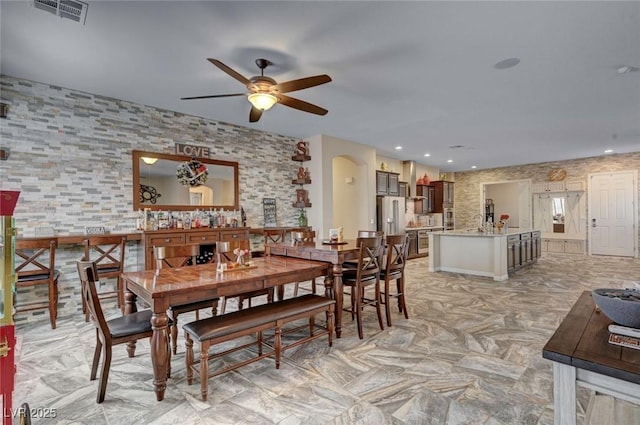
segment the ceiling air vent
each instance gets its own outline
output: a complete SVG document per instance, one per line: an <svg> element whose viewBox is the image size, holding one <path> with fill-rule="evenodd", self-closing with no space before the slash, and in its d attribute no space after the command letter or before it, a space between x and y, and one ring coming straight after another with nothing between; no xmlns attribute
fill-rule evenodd
<svg viewBox="0 0 640 425"><path fill-rule="evenodd" d="M88 4L80 1L72 0L33 0L33 4L35 8L49 12L62 18L67 18L83 24L85 23L86 15Z"/></svg>

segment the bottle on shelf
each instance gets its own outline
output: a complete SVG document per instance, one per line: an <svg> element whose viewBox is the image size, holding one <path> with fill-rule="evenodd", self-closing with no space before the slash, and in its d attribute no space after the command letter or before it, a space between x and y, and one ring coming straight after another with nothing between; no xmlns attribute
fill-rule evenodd
<svg viewBox="0 0 640 425"><path fill-rule="evenodd" d="M307 218L306 213L304 209L301 209L300 214L298 218L298 223L300 227L306 227L307 225Z"/></svg>

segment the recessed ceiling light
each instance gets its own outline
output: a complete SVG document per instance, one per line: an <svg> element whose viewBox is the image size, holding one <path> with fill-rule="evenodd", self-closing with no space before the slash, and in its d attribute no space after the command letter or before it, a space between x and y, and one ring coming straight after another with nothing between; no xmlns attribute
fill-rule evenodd
<svg viewBox="0 0 640 425"><path fill-rule="evenodd" d="M446 161L449 163L452 163L453 161L454 160L450 159Z"/></svg>
<svg viewBox="0 0 640 425"><path fill-rule="evenodd" d="M478 167L476 165L472 165L471 167L472 169L476 169Z"/></svg>
<svg viewBox="0 0 640 425"><path fill-rule="evenodd" d="M402 146L396 146L395 149L398 150L402 150Z"/></svg>
<svg viewBox="0 0 640 425"><path fill-rule="evenodd" d="M430 157L430 153L425 153L424 156L426 157Z"/></svg>
<svg viewBox="0 0 640 425"><path fill-rule="evenodd" d="M613 151L613 149L608 149L603 152L605 153L612 153Z"/></svg>
<svg viewBox="0 0 640 425"><path fill-rule="evenodd" d="M501 69L499 70L511 68L516 66L520 63L520 59L515 57L513 58L509 58L498 62L492 66L496 69Z"/></svg>

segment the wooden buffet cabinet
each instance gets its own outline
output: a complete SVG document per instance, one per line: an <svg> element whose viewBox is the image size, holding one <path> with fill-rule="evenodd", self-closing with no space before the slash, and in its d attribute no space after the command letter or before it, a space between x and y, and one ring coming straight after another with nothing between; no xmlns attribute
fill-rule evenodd
<svg viewBox="0 0 640 425"><path fill-rule="evenodd" d="M144 261L145 269L151 269L155 268L155 261L153 249L154 246L185 244L215 245L216 241L225 241L249 239L250 227L226 227L224 228L206 228L184 229L178 229L151 231L142 232L141 244L142 246L141 252L144 257Z"/></svg>

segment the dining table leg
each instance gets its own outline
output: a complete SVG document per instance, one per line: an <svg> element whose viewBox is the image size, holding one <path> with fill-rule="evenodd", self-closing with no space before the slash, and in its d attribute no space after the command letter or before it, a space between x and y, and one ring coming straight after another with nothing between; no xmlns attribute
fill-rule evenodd
<svg viewBox="0 0 640 425"><path fill-rule="evenodd" d="M159 312L154 312L150 320L153 332L151 337L150 346L151 358L154 374L154 388L156 395L157 401L163 401L166 387L166 383L169 371L169 352L168 327L169 319L164 308ZM125 301L125 314L130 314L137 311L137 304L136 306L137 296L133 292L126 290L124 295ZM127 347L127 350L135 350L135 340L132 347Z"/></svg>
<svg viewBox="0 0 640 425"><path fill-rule="evenodd" d="M156 395L157 401L163 400L166 387L168 369L169 355L168 331L167 327L169 320L165 310L161 312L154 312L151 319L151 323L153 331L150 344L152 365L153 365L154 378L153 382Z"/></svg>
<svg viewBox="0 0 640 425"><path fill-rule="evenodd" d="M337 338L341 338L342 316L343 294L342 274L343 270L341 264L333 264L330 269L330 273L325 277L325 297L335 300L335 330Z"/></svg>

